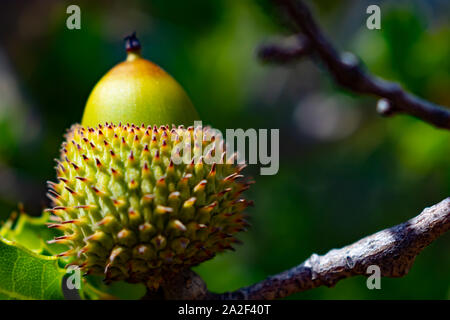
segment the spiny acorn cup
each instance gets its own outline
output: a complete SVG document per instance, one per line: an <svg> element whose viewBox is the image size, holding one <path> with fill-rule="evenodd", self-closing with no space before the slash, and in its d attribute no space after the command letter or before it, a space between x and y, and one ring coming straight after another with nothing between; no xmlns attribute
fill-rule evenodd
<svg viewBox="0 0 450 320"><path fill-rule="evenodd" d="M211 258L220 252L233 248L233 244L238 243L235 234L246 229L248 224L243 210L252 203L241 197L242 192L249 188L250 182L245 182L241 173L244 165L234 166L232 157L226 159L223 140L211 128L157 125L114 124L110 122L92 127L75 125L70 129L62 146L61 159L57 161L57 183L49 182L50 188L49 196L55 206L47 210L53 213L56 221L48 227L60 229L64 234L50 242L68 245L69 250L60 254L88 274L104 275L106 283L122 280L134 283L144 283L150 288L156 288L166 279L181 271ZM174 161L174 154L180 160L193 155L199 155L199 150L206 150L191 161Z"/></svg>

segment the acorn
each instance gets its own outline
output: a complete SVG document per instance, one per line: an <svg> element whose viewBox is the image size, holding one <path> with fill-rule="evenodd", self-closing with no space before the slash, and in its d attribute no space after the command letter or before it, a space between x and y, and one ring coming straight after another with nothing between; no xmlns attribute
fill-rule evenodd
<svg viewBox="0 0 450 320"><path fill-rule="evenodd" d="M234 165L233 156L227 156L224 142L214 129L207 127L183 126L198 116L182 89L173 79L152 63L137 57L130 59L136 52L128 50L128 61L113 68L98 84L89 98L82 125L75 124L67 133L56 168L58 181L49 183L50 189L49 196L54 205L49 210L56 221L49 226L58 229L65 234L49 242L67 245L68 250L60 254L87 274L104 275L105 282L120 281L146 284L148 288L155 289L176 274L209 259L239 243L236 234L249 226L244 210L252 203L241 196L250 186L241 173L245 165ZM127 49L134 46L133 37L127 39ZM162 126L161 121L175 124ZM121 92L119 84L127 88ZM164 109L166 103L170 111Z"/></svg>
<svg viewBox="0 0 450 320"><path fill-rule="evenodd" d="M92 91L87 101L81 125L94 127L101 123L128 123L152 125L162 125L174 123L178 125L192 125L195 120L200 120L199 116L187 94L178 82L159 66L141 57L141 45L134 32L132 35L125 38L127 56L126 61L118 64L101 78Z"/></svg>

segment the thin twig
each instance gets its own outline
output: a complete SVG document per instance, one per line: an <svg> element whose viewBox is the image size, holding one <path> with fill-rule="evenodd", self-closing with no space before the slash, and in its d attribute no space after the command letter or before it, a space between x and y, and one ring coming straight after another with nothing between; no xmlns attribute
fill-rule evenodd
<svg viewBox="0 0 450 320"><path fill-rule="evenodd" d="M439 128L450 129L450 112L447 108L432 103L403 90L399 84L383 80L364 71L361 67L357 58L351 54L340 55L324 35L315 21L308 7L301 0L272 0L276 3L284 7L306 40L303 48L310 49L311 54L317 57L325 66L331 75L338 84L356 93L372 95L382 99L378 102L377 111L385 117L399 113L405 113L414 116ZM283 63L305 56L305 50L293 50L274 45L263 47L261 55L264 60L272 60L276 62L280 59ZM276 54L263 54L267 50Z"/></svg>
<svg viewBox="0 0 450 320"><path fill-rule="evenodd" d="M311 54L311 47L309 44L307 39L300 35L295 35L295 43L287 45L276 44L271 44L263 45L258 51L258 55L261 60L273 63L283 64L292 62L310 54Z"/></svg>
<svg viewBox="0 0 450 320"><path fill-rule="evenodd" d="M339 249L335 249L322 256L314 254L303 263L291 269L277 275L268 278L260 283L231 292L213 296L206 297L225 300L245 299L245 300L282 298L292 294L322 286L333 287L339 280L359 275L367 275L367 268L372 265L379 266L382 277L401 277L406 275L410 269L417 255L433 241L450 229L450 197L433 206L427 208L418 216L402 224L386 229L364 238L348 246Z"/></svg>

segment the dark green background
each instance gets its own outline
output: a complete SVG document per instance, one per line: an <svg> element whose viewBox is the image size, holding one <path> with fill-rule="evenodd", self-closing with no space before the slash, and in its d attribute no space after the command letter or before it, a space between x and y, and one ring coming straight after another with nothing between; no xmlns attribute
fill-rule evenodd
<svg viewBox="0 0 450 320"><path fill-rule="evenodd" d="M0 199L0 218L5 219L19 202L24 202L28 212L37 215L46 204L45 181L55 179L53 158L57 157L63 134L70 125L80 121L84 105L91 88L106 71L124 58L122 38L135 29L142 42L144 55L167 70L186 88L205 123L218 128L280 128L280 170L276 176L260 176L258 166L250 166L247 172L257 182L247 194L256 204L250 209L252 229L240 238L245 242L237 251L222 255L197 268L213 291L227 291L252 283L296 265L314 253L322 254L333 248L346 245L366 235L416 216L424 208L450 196L450 132L438 130L407 115L384 120L375 113L376 99L356 96L337 88L326 73L308 60L286 66L263 65L255 56L260 44L276 37L290 34L285 21L267 1L248 0L132 1L56 1L1 1L0 6ZM450 37L448 1L393 1L315 1L312 6L316 15L332 41L343 51L348 50L360 56L369 69L380 76L397 81L414 93L439 104L450 106ZM400 279L381 279L382 290L367 290L365 277L358 277L342 281L333 289L321 288L291 296L300 299L450 299L450 235L447 234L428 247L418 258L409 275ZM365 26L367 5L380 4L382 15L382 30L369 31ZM70 3L81 6L81 30L69 30L65 27L66 9Z"/></svg>

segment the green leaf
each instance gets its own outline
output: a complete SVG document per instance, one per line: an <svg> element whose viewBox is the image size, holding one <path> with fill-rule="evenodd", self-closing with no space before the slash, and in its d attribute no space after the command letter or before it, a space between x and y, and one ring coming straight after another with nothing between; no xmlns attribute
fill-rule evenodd
<svg viewBox="0 0 450 320"><path fill-rule="evenodd" d="M40 255L12 241L0 237L0 299L17 299L21 300L40 299L64 299L62 288L62 280L66 271L58 266L58 258Z"/></svg>
<svg viewBox="0 0 450 320"><path fill-rule="evenodd" d="M31 217L21 211L18 218L14 220L14 213L11 217L0 230L0 235L4 238L15 242L36 253L46 255L55 255L64 251L67 250L66 246L59 244L55 244L48 247L47 242L55 237L63 234L55 229L49 229L47 225L49 221L49 212L44 212L41 217Z"/></svg>

